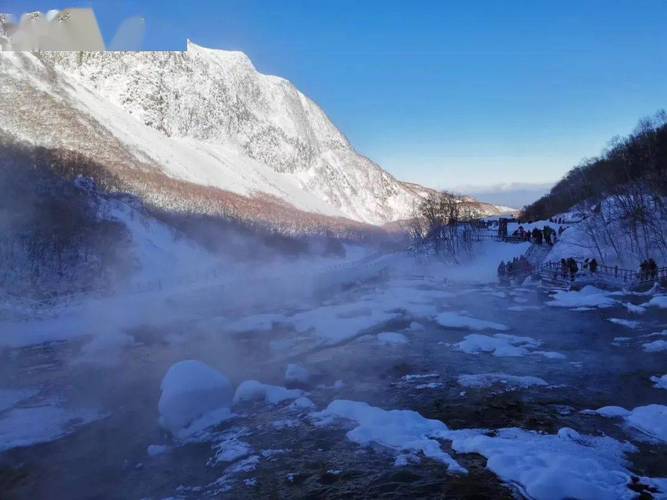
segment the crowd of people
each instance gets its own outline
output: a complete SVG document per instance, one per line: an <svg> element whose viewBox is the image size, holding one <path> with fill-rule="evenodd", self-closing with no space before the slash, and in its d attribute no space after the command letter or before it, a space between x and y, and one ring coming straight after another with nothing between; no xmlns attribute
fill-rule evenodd
<svg viewBox="0 0 667 500"><path fill-rule="evenodd" d="M566 259L564 258L560 260L561 272L561 277L565 279L569 278L573 282L579 270L579 265L574 258L571 257ZM594 258L590 259L586 258L582 264L582 271L592 273L596 273L598 268L598 261Z"/></svg>
<svg viewBox="0 0 667 500"><path fill-rule="evenodd" d="M512 260L507 262L501 261L498 267L498 275L501 280L524 276L529 274L533 271L533 267L526 257L522 255L522 256L513 258Z"/></svg>
<svg viewBox="0 0 667 500"><path fill-rule="evenodd" d="M558 232L549 226L544 226L543 229L533 228L532 231L528 230L525 230L523 226L519 226L512 234L513 237L540 245L544 244L552 246L556 243L557 237L560 237L565 230L563 226L559 227Z"/></svg>

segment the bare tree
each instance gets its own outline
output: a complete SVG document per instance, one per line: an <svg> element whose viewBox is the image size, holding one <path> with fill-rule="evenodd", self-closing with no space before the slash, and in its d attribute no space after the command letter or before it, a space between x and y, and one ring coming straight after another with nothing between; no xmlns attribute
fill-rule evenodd
<svg viewBox="0 0 667 500"><path fill-rule="evenodd" d="M479 240L479 210L471 203L462 197L445 191L438 193L433 193L423 199L415 209L415 214L410 229L413 251L431 253L457 262L464 256L472 253L473 243Z"/></svg>

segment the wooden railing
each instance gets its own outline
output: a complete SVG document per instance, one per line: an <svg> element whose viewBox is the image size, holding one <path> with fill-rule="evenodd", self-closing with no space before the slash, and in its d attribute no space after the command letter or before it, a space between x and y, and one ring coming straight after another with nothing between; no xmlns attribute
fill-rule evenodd
<svg viewBox="0 0 667 500"><path fill-rule="evenodd" d="M656 270L654 274L644 272L644 273L615 266L598 265L595 273L584 267L584 261L576 259L578 270L575 277L584 277L592 278L606 282L613 285L618 285L626 287L634 287L657 282L662 282L667 281L667 267L663 267ZM552 261L541 264L540 271L554 273L553 277L557 279L567 280L571 280L571 275L568 269L563 269L560 261Z"/></svg>

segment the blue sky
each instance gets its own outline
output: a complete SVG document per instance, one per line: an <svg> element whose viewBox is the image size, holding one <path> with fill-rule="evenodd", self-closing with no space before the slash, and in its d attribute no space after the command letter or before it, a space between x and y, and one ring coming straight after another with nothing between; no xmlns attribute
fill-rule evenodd
<svg viewBox="0 0 667 500"><path fill-rule="evenodd" d="M72 6L94 6L105 38L109 43L123 18L139 15L147 20L143 49L182 50L187 37L204 46L245 51L260 71L283 76L319 103L359 150L399 177L435 187L481 186L507 182L541 182L555 180L581 159L598 154L612 136L630 132L639 118L667 107L667 0L568 1L491 1L315 0L105 1L55 2L20 0L0 0L0 11L20 12Z"/></svg>

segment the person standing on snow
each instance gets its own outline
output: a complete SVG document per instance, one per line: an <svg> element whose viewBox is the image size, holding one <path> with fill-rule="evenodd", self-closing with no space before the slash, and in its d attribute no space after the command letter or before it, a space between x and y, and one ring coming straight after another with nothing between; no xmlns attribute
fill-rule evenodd
<svg viewBox="0 0 667 500"><path fill-rule="evenodd" d="M589 263L589 268L591 273L596 273L598 265L598 264L595 258L593 258Z"/></svg>

